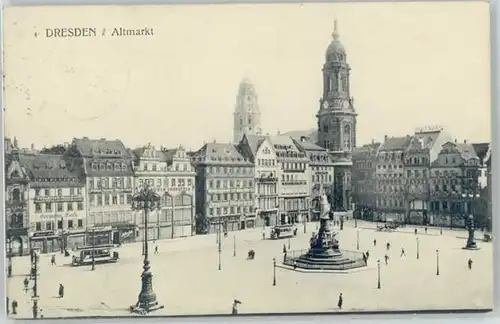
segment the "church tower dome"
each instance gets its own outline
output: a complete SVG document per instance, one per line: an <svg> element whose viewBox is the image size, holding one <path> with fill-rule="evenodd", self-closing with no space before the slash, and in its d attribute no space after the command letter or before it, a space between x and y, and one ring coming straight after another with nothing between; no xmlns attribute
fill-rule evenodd
<svg viewBox="0 0 500 324"><path fill-rule="evenodd" d="M326 61L334 62L335 61L345 61L346 52L344 47L340 41L340 35L338 31L338 24L336 19L334 22L334 30L332 34L332 40L326 51Z"/></svg>

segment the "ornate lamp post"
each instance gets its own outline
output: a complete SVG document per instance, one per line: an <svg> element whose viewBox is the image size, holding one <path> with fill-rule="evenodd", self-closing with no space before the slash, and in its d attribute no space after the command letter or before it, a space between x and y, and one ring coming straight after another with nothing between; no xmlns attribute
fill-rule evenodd
<svg viewBox="0 0 500 324"><path fill-rule="evenodd" d="M356 243L357 249L358 251L360 247L359 244L359 230L357 230L357 242Z"/></svg>
<svg viewBox="0 0 500 324"><path fill-rule="evenodd" d="M436 250L436 275L440 275L439 262L439 250Z"/></svg>
<svg viewBox="0 0 500 324"><path fill-rule="evenodd" d="M61 222L61 254L64 254L64 219L62 216L60 220Z"/></svg>
<svg viewBox="0 0 500 324"><path fill-rule="evenodd" d="M32 307L33 317L35 320L38 316L38 302L39 298L38 293L38 260L39 260L37 255L35 255L35 251L32 249L30 250L32 257L32 263L31 267L33 283L33 293L31 297L33 303Z"/></svg>
<svg viewBox="0 0 500 324"><path fill-rule="evenodd" d="M273 258L273 286L276 286L276 258Z"/></svg>
<svg viewBox="0 0 500 324"><path fill-rule="evenodd" d="M144 249L143 271L141 275L141 290L139 294L137 303L130 307L131 311L141 313L147 313L162 308L159 304L156 298L156 295L153 290L152 281L152 274L150 270L150 262L148 258L148 224L149 212L160 208L160 195L155 192L151 187L147 186L136 193L132 198L132 209L135 210L144 212L145 227L144 242L145 242Z"/></svg>
<svg viewBox="0 0 500 324"><path fill-rule="evenodd" d="M378 278L377 283L377 289L381 289L381 283L380 268L380 259L378 260L377 261Z"/></svg>
<svg viewBox="0 0 500 324"><path fill-rule="evenodd" d="M233 257L236 257L236 238L237 237L233 236Z"/></svg>
<svg viewBox="0 0 500 324"><path fill-rule="evenodd" d="M9 237L8 240L8 247L9 245L8 252L8 262L7 273L7 277L11 277L12 275L12 237Z"/></svg>
<svg viewBox="0 0 500 324"><path fill-rule="evenodd" d="M290 238L288 238L288 250L290 250L291 246Z"/></svg>
<svg viewBox="0 0 500 324"><path fill-rule="evenodd" d="M419 259L419 239L417 236L416 241L416 245L417 249L416 258Z"/></svg>
<svg viewBox="0 0 500 324"><path fill-rule="evenodd" d="M94 271L95 269L95 245L96 247L95 238L95 227L93 227L92 230L92 265L91 270Z"/></svg>
<svg viewBox="0 0 500 324"><path fill-rule="evenodd" d="M475 228L473 211L470 207L471 210L467 210L470 214L468 218L466 220L466 226L468 230L468 237L465 249L473 249L471 250L478 249L478 248L476 244L474 234ZM472 208L472 201L474 198L478 198L481 196L478 194L470 194L472 193L466 194L465 193L461 195L464 199L468 198L468 199ZM464 213L465 211L465 206L464 208Z"/></svg>
<svg viewBox="0 0 500 324"><path fill-rule="evenodd" d="M222 225L219 221L218 228L218 235L217 233L218 239L218 269L220 272L221 268L221 253L222 249L221 242L221 227Z"/></svg>

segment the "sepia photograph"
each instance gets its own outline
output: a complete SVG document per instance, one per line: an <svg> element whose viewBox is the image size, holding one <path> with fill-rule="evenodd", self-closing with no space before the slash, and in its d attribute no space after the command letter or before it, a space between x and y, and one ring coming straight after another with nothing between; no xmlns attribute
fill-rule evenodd
<svg viewBox="0 0 500 324"><path fill-rule="evenodd" d="M444 2L76 6L26 6L5 8L3 18L4 106L5 242L6 310L10 319L34 319L90 317L312 314L359 314L379 312L487 312L493 308L493 236L492 232L490 8L487 1Z"/></svg>

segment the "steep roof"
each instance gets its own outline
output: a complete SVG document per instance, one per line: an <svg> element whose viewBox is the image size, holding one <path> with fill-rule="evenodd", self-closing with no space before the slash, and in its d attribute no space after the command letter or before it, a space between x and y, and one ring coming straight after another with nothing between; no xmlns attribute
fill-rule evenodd
<svg viewBox="0 0 500 324"><path fill-rule="evenodd" d="M108 140L103 138L101 139L90 139L85 137L80 139L76 138L73 139L73 143L82 156L83 157L104 156L108 157L112 157L131 158L125 146L121 140Z"/></svg>
<svg viewBox="0 0 500 324"><path fill-rule="evenodd" d="M387 137L382 144L379 149L379 151L392 151L405 150L411 142L412 138L411 136L407 135L408 136L398 137Z"/></svg>
<svg viewBox="0 0 500 324"><path fill-rule="evenodd" d="M205 163L212 164L232 164L251 165L251 163L240 153L235 145L228 143L208 143L198 150L193 158L195 160L204 160Z"/></svg>
<svg viewBox="0 0 500 324"><path fill-rule="evenodd" d="M73 184L77 184L79 180L79 174L76 172L69 171L69 166L64 159L63 155L39 154L19 154L18 156L19 162L26 173L30 178L35 181L38 179L49 179L54 181L44 182L47 184L54 184L71 186Z"/></svg>
<svg viewBox="0 0 500 324"><path fill-rule="evenodd" d="M300 147L306 151L326 151L326 149L314 143L309 139L305 139L304 137L298 140L294 138L292 138L296 144L296 145Z"/></svg>
<svg viewBox="0 0 500 324"><path fill-rule="evenodd" d="M472 145L479 159L481 164L485 163L485 159L487 155L489 148L489 143L472 143Z"/></svg>
<svg viewBox="0 0 500 324"><path fill-rule="evenodd" d="M467 161L468 160L475 158L479 159L473 145L469 143L457 143L455 144L462 157Z"/></svg>
<svg viewBox="0 0 500 324"><path fill-rule="evenodd" d="M297 140L301 140L301 137L305 137L309 138L311 142L316 143L318 140L318 134L316 129L311 129L307 130L300 130L290 131L280 134L282 136L289 136Z"/></svg>

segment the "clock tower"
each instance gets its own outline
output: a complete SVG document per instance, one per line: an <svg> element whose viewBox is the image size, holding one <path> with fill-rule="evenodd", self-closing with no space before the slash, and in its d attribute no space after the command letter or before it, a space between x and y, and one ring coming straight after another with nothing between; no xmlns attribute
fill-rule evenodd
<svg viewBox="0 0 500 324"><path fill-rule="evenodd" d="M318 124L318 144L328 150L334 163L334 191L331 198L335 210L351 210L351 182L352 152L356 144L356 114L353 99L350 92L350 67L346 59L346 51L339 39L338 25L335 19L332 40L326 51L325 62L322 69L323 81L323 92L319 103L320 107L316 116Z"/></svg>
<svg viewBox="0 0 500 324"><path fill-rule="evenodd" d="M261 129L260 118L261 117L257 94L254 85L246 78L241 81L236 99L235 111L233 115L234 119L233 130L233 143L238 144L242 139L244 134L249 135L261 135L262 131Z"/></svg>

